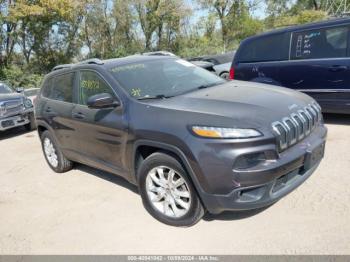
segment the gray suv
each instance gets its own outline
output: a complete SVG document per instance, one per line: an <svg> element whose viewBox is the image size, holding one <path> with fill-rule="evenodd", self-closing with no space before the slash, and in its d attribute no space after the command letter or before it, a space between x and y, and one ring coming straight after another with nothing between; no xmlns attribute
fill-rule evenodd
<svg viewBox="0 0 350 262"><path fill-rule="evenodd" d="M35 106L36 120L45 158L51 168L58 173L70 170L75 162L86 164L118 175L138 186L145 207L152 216L164 223L176 226L190 226L199 221L206 211L217 214L225 210L243 210L260 208L272 204L299 186L315 171L323 157L327 130L324 125L319 105L307 95L288 89L261 84L238 81L227 81L178 57L146 56L141 55L102 61L95 59L72 65L58 66L45 78Z"/></svg>
<svg viewBox="0 0 350 262"><path fill-rule="evenodd" d="M8 130L9 129L20 126L24 126L28 131L35 129L35 123L33 105L30 99L29 99L20 93L16 92L5 83L0 82L0 131Z"/></svg>

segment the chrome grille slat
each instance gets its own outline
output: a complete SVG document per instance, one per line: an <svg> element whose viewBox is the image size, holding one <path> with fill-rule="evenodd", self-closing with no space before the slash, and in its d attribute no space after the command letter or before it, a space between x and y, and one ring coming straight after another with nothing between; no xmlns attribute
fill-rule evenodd
<svg viewBox="0 0 350 262"><path fill-rule="evenodd" d="M277 138L279 150L282 151L286 149L304 138L310 134L317 125L322 119L321 109L318 104L312 103L303 109L291 114L290 116L284 118L280 121L277 121L272 124L273 131Z"/></svg>
<svg viewBox="0 0 350 262"><path fill-rule="evenodd" d="M24 107L22 99L14 99L16 100L12 100L2 101L0 105L1 109L1 117L7 117L12 116L18 114L23 111Z"/></svg>

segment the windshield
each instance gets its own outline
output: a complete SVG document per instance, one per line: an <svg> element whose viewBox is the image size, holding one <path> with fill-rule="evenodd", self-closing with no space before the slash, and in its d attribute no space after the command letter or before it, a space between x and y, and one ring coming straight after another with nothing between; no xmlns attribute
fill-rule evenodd
<svg viewBox="0 0 350 262"><path fill-rule="evenodd" d="M159 98L175 96L196 90L220 84L227 81L210 72L181 59L160 59L158 60L146 61L113 67L110 70L114 77L131 96L137 99L158 97Z"/></svg>
<svg viewBox="0 0 350 262"><path fill-rule="evenodd" d="M13 91L13 90L5 84L1 83L0 84L0 94L5 94L14 92Z"/></svg>

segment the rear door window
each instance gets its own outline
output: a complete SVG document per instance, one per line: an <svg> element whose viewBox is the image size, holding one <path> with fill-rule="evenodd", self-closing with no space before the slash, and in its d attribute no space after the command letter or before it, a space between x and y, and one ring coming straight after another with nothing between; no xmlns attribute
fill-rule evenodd
<svg viewBox="0 0 350 262"><path fill-rule="evenodd" d="M44 96L54 100L66 102L71 103L73 102L73 92L75 75L72 71L72 73L68 73L60 75L53 77L52 82L48 81L46 86L46 82L43 87L43 94Z"/></svg>
<svg viewBox="0 0 350 262"><path fill-rule="evenodd" d="M42 96L47 97L49 97L52 87L52 78L47 78L44 82L41 88L41 90Z"/></svg>
<svg viewBox="0 0 350 262"><path fill-rule="evenodd" d="M288 60L289 49L290 33L278 33L280 34L269 35L260 37L249 41L242 45L242 48L240 48L238 56L238 62L256 62L273 61L277 61Z"/></svg>
<svg viewBox="0 0 350 262"><path fill-rule="evenodd" d="M348 27L346 26L341 26L339 27L335 27L319 29L316 29L298 32L293 33L292 38L291 54L290 55L291 59L295 60L302 59L311 59L332 58L347 57Z"/></svg>

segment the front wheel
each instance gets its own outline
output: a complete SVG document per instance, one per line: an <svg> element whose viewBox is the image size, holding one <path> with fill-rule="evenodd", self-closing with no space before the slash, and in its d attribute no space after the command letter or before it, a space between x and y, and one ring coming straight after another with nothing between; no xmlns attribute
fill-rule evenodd
<svg viewBox="0 0 350 262"><path fill-rule="evenodd" d="M140 193L146 210L156 219L166 224L174 226L191 226L197 223L204 215L204 209L198 196L191 182L188 177L187 173L179 162L171 156L163 153L158 152L152 154L143 161L138 171L138 178Z"/></svg>

